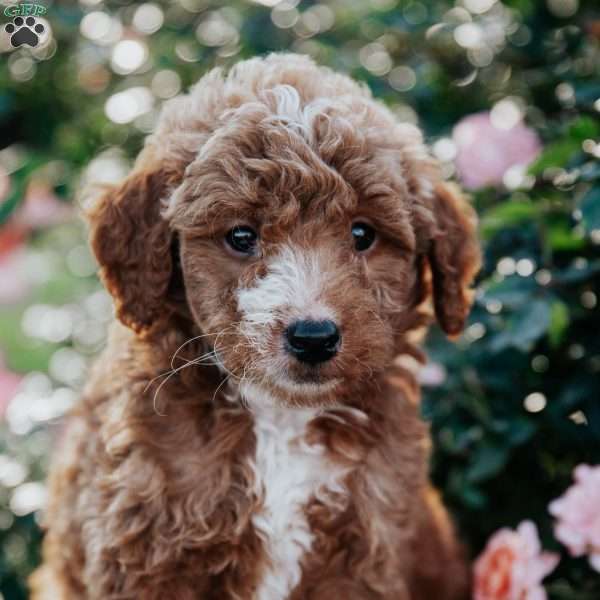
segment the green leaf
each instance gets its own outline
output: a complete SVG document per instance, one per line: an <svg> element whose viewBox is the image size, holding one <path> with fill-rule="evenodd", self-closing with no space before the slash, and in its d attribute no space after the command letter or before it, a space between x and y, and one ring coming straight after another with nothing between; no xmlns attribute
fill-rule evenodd
<svg viewBox="0 0 600 600"><path fill-rule="evenodd" d="M592 280L600 271L600 260L595 260L579 265L572 264L568 267L564 269L555 271L553 276L554 282L566 285L574 285L588 280Z"/></svg>
<svg viewBox="0 0 600 600"><path fill-rule="evenodd" d="M499 473L507 463L509 456L509 448L494 444L487 444L479 447L474 455L466 474L469 482L477 482L489 479Z"/></svg>
<svg viewBox="0 0 600 600"><path fill-rule="evenodd" d="M565 221L552 222L547 226L546 239L551 248L555 251L576 251L585 247L587 243L584 235L580 233Z"/></svg>
<svg viewBox="0 0 600 600"><path fill-rule="evenodd" d="M521 418L512 420L507 435L507 439L511 445L516 446L520 445L529 440L533 436L537 429L536 425L532 420L524 418Z"/></svg>
<svg viewBox="0 0 600 600"><path fill-rule="evenodd" d="M461 490L460 495L464 503L468 506L474 509L480 509L485 507L487 499L485 495L478 489L474 486L465 485Z"/></svg>
<svg viewBox="0 0 600 600"><path fill-rule="evenodd" d="M533 278L517 276L516 275L508 277L501 281L490 285L485 291L483 299L484 302L491 300L499 301L505 307L511 309L519 308L530 301L533 295L538 289L538 285Z"/></svg>
<svg viewBox="0 0 600 600"><path fill-rule="evenodd" d="M580 143L586 139L592 139L598 137L600 134L600 125L597 120L584 114L570 123L568 132L570 137L576 140Z"/></svg>
<svg viewBox="0 0 600 600"><path fill-rule="evenodd" d="M557 348L563 340L569 324L569 311L567 305L560 301L556 301L551 305L550 318L550 325L548 331L549 342L553 348Z"/></svg>
<svg viewBox="0 0 600 600"><path fill-rule="evenodd" d="M504 227L511 225L516 225L524 221L532 219L535 215L537 208L533 203L520 200L512 200L497 205L486 212L481 221L481 230L484 238L489 238Z"/></svg>
<svg viewBox="0 0 600 600"><path fill-rule="evenodd" d="M524 352L529 352L538 340L546 334L551 322L551 304L545 300L536 299L523 306L509 317L506 328L494 336L490 343L490 349L494 352L499 352L508 348L512 347Z"/></svg>
<svg viewBox="0 0 600 600"><path fill-rule="evenodd" d="M582 213L583 223L587 231L589 232L596 229L600 229L600 186L594 186L585 194L580 203L580 209Z"/></svg>
<svg viewBox="0 0 600 600"><path fill-rule="evenodd" d="M592 83L582 84L578 85L575 90L575 97L578 104L588 105L592 105L600 96L600 84L598 84L596 80L592 79Z"/></svg>
<svg viewBox="0 0 600 600"><path fill-rule="evenodd" d="M574 155L581 151L581 146L579 142L573 139L565 139L547 145L542 153L529 169L529 172L534 175L540 175L545 169L553 167L564 167Z"/></svg>
<svg viewBox="0 0 600 600"><path fill-rule="evenodd" d="M580 179L583 181L592 181L600 178L600 161L587 161L580 169Z"/></svg>
<svg viewBox="0 0 600 600"><path fill-rule="evenodd" d="M477 486L467 480L463 470L453 469L450 473L448 479L448 489L455 497L460 498L463 504L473 509L483 509L487 503L487 498Z"/></svg>

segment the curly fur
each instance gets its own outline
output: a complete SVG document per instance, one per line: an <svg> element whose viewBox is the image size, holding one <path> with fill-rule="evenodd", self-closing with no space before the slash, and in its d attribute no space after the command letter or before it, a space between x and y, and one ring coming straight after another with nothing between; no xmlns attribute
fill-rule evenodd
<svg viewBox="0 0 600 600"><path fill-rule="evenodd" d="M106 190L89 212L90 237L104 283L114 298L119 323L113 326L107 348L97 362L54 456L43 563L32 578L33 600L165 600L330 600L459 600L468 596L467 565L447 516L427 477L428 429L419 416L419 394L414 375L394 357L405 354L422 361L418 347L432 304L441 327L452 337L460 333L470 306L469 285L479 265L474 214L455 188L443 183L416 127L401 123L361 85L297 55L273 55L242 62L225 75L219 68L206 74L190 92L169 102L125 183ZM282 348L282 334L290 319L312 314L333 316L343 332L340 354L317 369L293 361ZM260 232L260 252L245 260L226 251L223 235L237 223L250 225ZM362 256L355 253L349 230L356 219L369 221L379 233L375 246Z"/></svg>

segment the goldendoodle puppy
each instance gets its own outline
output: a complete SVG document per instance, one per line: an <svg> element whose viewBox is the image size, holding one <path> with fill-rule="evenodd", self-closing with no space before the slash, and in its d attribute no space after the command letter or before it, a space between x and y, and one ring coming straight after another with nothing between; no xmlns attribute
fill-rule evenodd
<svg viewBox="0 0 600 600"><path fill-rule="evenodd" d="M458 600L468 596L468 569L445 512L428 482L428 429L419 416L419 394L412 366L423 359L417 347L433 305L439 325L452 337L460 332L470 305L469 285L480 263L473 213L454 188L444 183L415 126L400 122L361 85L302 56L283 54L241 62L227 74L215 68L188 93L169 102L126 181L104 192L89 212L91 243L119 317L56 452L51 475L44 562L32 580L34 599L172 600Z"/></svg>

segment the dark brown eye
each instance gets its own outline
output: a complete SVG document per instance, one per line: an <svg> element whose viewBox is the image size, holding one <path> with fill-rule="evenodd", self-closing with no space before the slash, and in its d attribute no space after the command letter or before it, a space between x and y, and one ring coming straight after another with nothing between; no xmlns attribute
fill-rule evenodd
<svg viewBox="0 0 600 600"><path fill-rule="evenodd" d="M253 255L256 250L256 246L258 238L258 234L251 227L245 226L236 226L227 233L225 237L227 244L236 252L248 255Z"/></svg>
<svg viewBox="0 0 600 600"><path fill-rule="evenodd" d="M363 222L355 222L352 226L351 232L354 239L355 249L360 252L366 251L367 249L371 247L374 242L376 237L376 233L373 227Z"/></svg>

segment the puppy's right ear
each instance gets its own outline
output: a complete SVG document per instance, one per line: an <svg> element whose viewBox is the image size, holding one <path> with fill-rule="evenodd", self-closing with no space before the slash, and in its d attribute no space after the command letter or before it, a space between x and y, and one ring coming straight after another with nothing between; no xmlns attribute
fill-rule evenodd
<svg viewBox="0 0 600 600"><path fill-rule="evenodd" d="M156 324L169 316L169 310L165 302L173 270L171 251L172 234L161 214L161 201L176 183L174 174L162 168L153 169L137 166L122 184L108 188L87 212L90 229L91 246L99 263L101 278L114 299L118 318L126 325L140 333L148 331Z"/></svg>

